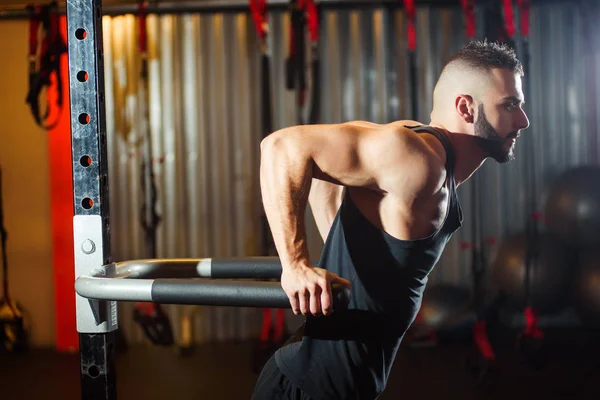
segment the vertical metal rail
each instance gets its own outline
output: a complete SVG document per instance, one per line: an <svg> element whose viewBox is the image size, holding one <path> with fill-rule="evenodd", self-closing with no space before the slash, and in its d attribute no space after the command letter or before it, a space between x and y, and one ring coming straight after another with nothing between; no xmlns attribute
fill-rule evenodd
<svg viewBox="0 0 600 400"><path fill-rule="evenodd" d="M111 263L110 232L108 194L108 171L105 120L103 50L102 41L102 0L68 0L66 5L69 67L73 186L74 216L75 274L79 276L95 273L107 273L100 267ZM89 300L77 295L76 303L77 327L80 337L81 393L83 399L116 399L115 342L114 332L118 329L116 301Z"/></svg>

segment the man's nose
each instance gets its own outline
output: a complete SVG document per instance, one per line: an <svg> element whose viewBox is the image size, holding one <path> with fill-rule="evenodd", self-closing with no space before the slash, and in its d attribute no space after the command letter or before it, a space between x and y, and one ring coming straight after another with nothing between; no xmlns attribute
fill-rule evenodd
<svg viewBox="0 0 600 400"><path fill-rule="evenodd" d="M527 116L527 115L523 109L520 109L520 119L519 117L517 121L518 127L517 125L517 130L522 130L526 129L530 126L530 122Z"/></svg>

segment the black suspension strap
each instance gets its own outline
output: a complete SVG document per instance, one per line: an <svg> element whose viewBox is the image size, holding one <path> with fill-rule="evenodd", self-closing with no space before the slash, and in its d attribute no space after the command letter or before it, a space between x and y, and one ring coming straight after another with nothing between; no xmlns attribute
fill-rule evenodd
<svg viewBox="0 0 600 400"><path fill-rule="evenodd" d="M416 53L417 44L416 31L416 9L415 0L403 0L403 6L407 21L407 43L409 67L409 78L411 102L412 119L418 121L419 119L418 90L417 56Z"/></svg>
<svg viewBox="0 0 600 400"><path fill-rule="evenodd" d="M147 13L147 4L143 1L139 4L138 25L138 49L140 53L141 62L140 69L140 79L143 94L140 100L140 104L143 111L143 116L144 124L139 128L145 130L141 135L143 143L143 152L141 168L141 185L143 193L143 198L141 210L141 223L145 237L145 247L146 257L151 258L156 258L157 254L156 245L157 239L156 235L158 226L161 220L156 210L157 202L157 191L153 169L152 139L149 127L149 93L148 70L147 31L147 25L146 21Z"/></svg>
<svg viewBox="0 0 600 400"><path fill-rule="evenodd" d="M269 29L268 25L267 6L266 0L250 0L249 4L251 13L260 42L261 60L261 73L260 77L261 81L261 103L262 107L261 114L261 124L262 138L266 137L273 131L272 116L271 86L270 59L267 42L267 38ZM260 254L272 256L276 255L276 250L265 214L262 212L261 237L262 235Z"/></svg>
<svg viewBox="0 0 600 400"><path fill-rule="evenodd" d="M7 238L7 231L4 224L3 199L2 186L2 170L0 167L0 240L2 255L3 285L3 298L0 302L0 350L15 351L19 351L24 350L27 346L27 340L24 322L24 312L20 305L15 301L11 299L9 292L8 263L8 259L6 250Z"/></svg>
<svg viewBox="0 0 600 400"><path fill-rule="evenodd" d="M152 138L150 129L149 108L148 56L147 39L147 4L142 0L139 4L138 19L138 48L141 60L140 69L140 80L143 94L140 99L140 104L143 111L143 123L140 129L146 129L142 133L143 151L141 167L141 187L143 195L141 210L141 223L144 235L145 256L150 259L157 258L157 230L161 219L156 210L157 202L157 191L153 169ZM174 336L169 318L159 303L136 303L133 312L134 321L139 325L151 343L162 346L171 346L174 342Z"/></svg>
<svg viewBox="0 0 600 400"><path fill-rule="evenodd" d="M287 90L296 90L296 100L298 119L299 124L305 124L303 114L307 97L306 58L306 27L308 26L311 42L312 70L311 78L312 82L312 89L311 106L308 123L316 123L319 117L319 102L320 82L318 54L319 20L319 15L317 6L313 0L291 0L289 5L291 22L290 27L290 35L289 54L286 60L286 84Z"/></svg>
<svg viewBox="0 0 600 400"><path fill-rule="evenodd" d="M27 8L30 18L28 62L29 60L29 86L25 101L29 106L32 114L37 125L47 130L53 129L58 124L63 107L63 90L61 68L61 55L67 52L67 46L60 33L58 7L56 1L52 3L35 7L31 4ZM56 78L58 97L57 102L58 112L54 121L46 121L51 111L48 103L45 113L41 114L40 109L40 97L44 88L51 85L50 77L53 72ZM38 47L38 37L41 31L41 45Z"/></svg>
<svg viewBox="0 0 600 400"><path fill-rule="evenodd" d="M316 124L320 117L320 73L319 50L319 16L320 14L317 5L314 1L311 0L306 2L307 23L311 40L312 76L311 74L312 88L311 106L309 114L309 124Z"/></svg>

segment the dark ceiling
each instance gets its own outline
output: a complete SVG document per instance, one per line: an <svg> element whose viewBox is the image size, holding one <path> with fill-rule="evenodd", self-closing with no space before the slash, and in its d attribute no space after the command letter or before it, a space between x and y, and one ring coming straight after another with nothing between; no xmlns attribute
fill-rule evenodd
<svg viewBox="0 0 600 400"><path fill-rule="evenodd" d="M149 11L165 13L200 10L215 11L222 11L226 10L237 11L246 9L249 2L248 0L149 0ZM402 4L402 0L316 0L316 2L324 7L352 7L386 5L394 6ZM0 17L23 16L23 11L27 4L47 4L50 0L0 0ZM135 11L140 0L102 0L103 14L121 14ZM446 7L460 7L461 0L415 0L417 5L422 5ZM266 0L270 7L285 9L290 0ZM593 1L591 0L531 0L532 3L563 2L575 3L581 1ZM475 0L476 5L481 5L493 3L501 3L501 0ZM57 0L60 10L64 11L66 2L62 0Z"/></svg>

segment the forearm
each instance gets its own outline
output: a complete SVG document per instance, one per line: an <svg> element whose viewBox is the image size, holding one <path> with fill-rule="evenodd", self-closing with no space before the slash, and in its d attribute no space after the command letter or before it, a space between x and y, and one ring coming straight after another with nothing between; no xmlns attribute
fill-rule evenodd
<svg viewBox="0 0 600 400"><path fill-rule="evenodd" d="M309 195L313 169L313 162L311 158L295 140L294 133L276 136L263 141L261 146L260 181L263 204L273 237L283 268L309 264L309 257L306 236L304 217Z"/></svg>

